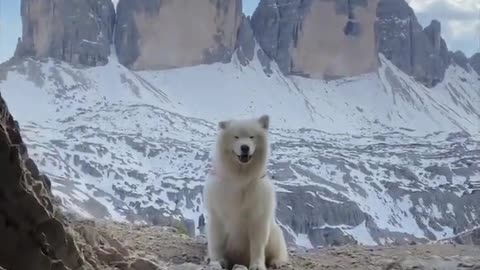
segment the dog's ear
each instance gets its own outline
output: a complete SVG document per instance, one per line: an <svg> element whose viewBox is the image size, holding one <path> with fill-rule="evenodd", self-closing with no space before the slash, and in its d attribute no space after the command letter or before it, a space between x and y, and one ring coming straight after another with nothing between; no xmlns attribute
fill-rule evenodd
<svg viewBox="0 0 480 270"><path fill-rule="evenodd" d="M269 130L269 121L270 123L269 117L268 115L264 115L262 116L258 119L258 120L260 124L262 127L263 128L267 130L268 128Z"/></svg>
<svg viewBox="0 0 480 270"><path fill-rule="evenodd" d="M221 121L218 123L218 127L223 130L227 128L230 123L230 121Z"/></svg>

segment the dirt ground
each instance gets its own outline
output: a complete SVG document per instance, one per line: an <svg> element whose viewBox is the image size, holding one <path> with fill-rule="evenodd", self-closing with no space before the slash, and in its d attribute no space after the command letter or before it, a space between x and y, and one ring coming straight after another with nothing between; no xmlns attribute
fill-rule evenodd
<svg viewBox="0 0 480 270"><path fill-rule="evenodd" d="M194 239L178 232L175 228L144 226L107 222L77 221L72 224L80 248L93 269L146 270L211 270L219 268L206 265L206 240L201 237ZM291 250L291 263L280 269L286 270L340 269L385 270L405 270L409 269L448 270L480 269L480 247L471 245L443 244L429 244L423 245L367 247L363 246L348 246L310 250Z"/></svg>

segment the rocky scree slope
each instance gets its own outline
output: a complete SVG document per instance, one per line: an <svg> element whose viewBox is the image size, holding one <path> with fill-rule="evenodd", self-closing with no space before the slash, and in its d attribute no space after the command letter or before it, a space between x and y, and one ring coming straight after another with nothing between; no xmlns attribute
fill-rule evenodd
<svg viewBox="0 0 480 270"><path fill-rule="evenodd" d="M22 140L17 123L10 114L2 97L0 95L0 169L2 176L0 183L0 236L3 242L0 252L0 270L45 270L49 269L68 270L72 269L83 270L117 269L132 270L151 270L168 269L185 270L192 269L190 265L182 266L164 267L145 257L147 253L136 253L124 247L117 238L112 237L111 230L99 232L93 221L79 221L73 218L67 218L59 211L51 198L49 179L39 174L36 165L28 156L27 149ZM155 230L157 239L166 239L173 229L159 229ZM180 246L174 252L184 247L186 237L173 237L170 243ZM166 261L171 260L175 257L170 249L170 253L166 252L156 253ZM198 252L203 252L205 245L196 245ZM142 230L142 237L152 237L152 235L144 234ZM149 256L156 254L150 251ZM124 227L127 234L129 230ZM165 262L161 265L169 265ZM195 269L206 269L201 267Z"/></svg>
<svg viewBox="0 0 480 270"><path fill-rule="evenodd" d="M337 245L357 242L365 244L435 240L451 236L478 224L479 140L479 109L478 74L459 65L448 65L442 81L429 89L418 83L382 55L377 72L328 81L307 79L301 76L286 76L284 70L266 56L260 44L256 43L248 18L237 19L240 26L231 62L157 71L133 71L118 63L123 53L110 55L107 64L87 69L78 69L68 63L19 57L2 66L0 74L1 91L22 124L22 131L31 149L32 157L52 180L53 192L67 209L88 217L171 225L180 222L190 234L199 233L198 227L202 211L201 189L208 170L209 154L216 134L215 123L225 117L238 117L269 113L273 120L271 165L268 172L275 178L280 200L278 215L290 243L306 247ZM348 29L364 29L370 20L355 22L363 15L374 16L370 2L343 6L333 1L327 1ZM140 8L132 7L133 14L156 21L162 9L179 8L167 1L156 1L136 1ZM292 11L299 20L298 9L310 7L307 1L286 10L278 4L264 7L281 17ZM215 16L230 13L228 22L237 22L231 12L236 5L216 5ZM207 14L212 14L212 5L202 6ZM76 12L88 15L88 9L78 8ZM335 33L346 30L337 23ZM26 97L35 101L24 107Z"/></svg>
<svg viewBox="0 0 480 270"><path fill-rule="evenodd" d="M0 95L0 168L3 174L0 189L0 234L4 243L4 248L0 249L0 269L7 270L81 269L92 270L122 269L127 270L209 270L220 269L204 263L206 244L202 237L194 240L172 228L137 226L108 222L83 221L72 216L66 217L57 211L50 198L48 179L38 174L35 164L28 158L28 154L20 136L17 124L9 113L3 98ZM432 269L437 266L441 266L445 269L478 269L480 263L474 255L478 252L474 246L437 245L395 248L369 248L351 247L308 252L292 252L290 264L281 269L348 269L411 269ZM237 270L247 268L237 267Z"/></svg>
<svg viewBox="0 0 480 270"><path fill-rule="evenodd" d="M25 61L9 67L5 72L6 79L1 82L2 92L19 118L33 158L52 181L53 193L59 197L65 208L90 218L103 218L170 226L181 220L191 235L201 232L197 229L203 211L201 189L209 168L210 151L216 134L216 122L221 112L231 115L254 115L266 112L272 114L272 156L268 173L274 178L279 196L278 215L290 243L306 247L337 245L356 242L366 244L436 240L453 235L478 224L479 141L477 121L479 113L473 105L480 100L480 93L475 92L478 75L456 68L449 69L447 81L436 86L431 92L411 79L386 61L378 74L330 82L286 77L276 68L269 78L262 73L263 67L256 58L245 68L240 64L217 64L165 71L132 72L111 59L107 66L78 70L64 63ZM364 93L358 94L358 88L370 89L369 93L377 98L375 103ZM27 108L22 107L25 95L36 101ZM198 89L197 95L186 89ZM339 128L351 134L337 133ZM218 100L211 100L208 95L217 96Z"/></svg>

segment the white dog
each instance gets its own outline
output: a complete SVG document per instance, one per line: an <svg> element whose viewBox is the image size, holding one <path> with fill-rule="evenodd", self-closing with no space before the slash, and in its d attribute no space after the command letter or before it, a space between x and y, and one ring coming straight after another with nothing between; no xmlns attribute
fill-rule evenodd
<svg viewBox="0 0 480 270"><path fill-rule="evenodd" d="M288 254L284 237L282 232L275 220L276 198L273 184L266 174L266 167L269 151L268 135L269 117L265 115L257 119L224 121L219 123L220 132L213 161L212 172L204 188L204 200L208 214L207 230L208 242L208 255L210 260L219 262L223 267L229 269L237 264L248 266L250 270L265 270L266 266L276 268L288 262Z"/></svg>

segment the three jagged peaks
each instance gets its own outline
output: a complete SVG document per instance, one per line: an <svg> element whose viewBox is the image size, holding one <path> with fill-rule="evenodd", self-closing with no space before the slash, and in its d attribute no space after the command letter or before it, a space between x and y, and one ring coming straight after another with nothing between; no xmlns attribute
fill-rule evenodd
<svg viewBox="0 0 480 270"><path fill-rule="evenodd" d="M378 54L382 54L403 71L430 88L444 80L445 71L452 62L468 70L472 67L479 72L478 56L468 60L461 52L450 53L442 37L440 23L434 20L431 24L423 29L412 10L404 0L325 1L321 0L262 0L250 19L242 14L242 0L208 1L119 0L116 12L111 0L90 1L22 0L23 37L17 48L16 57L31 56L42 58L49 57L80 65L91 66L106 65L113 42L119 62L133 70L160 70L220 62L227 63L236 55L242 65L247 65L256 55L263 65L265 73L271 73L271 63L276 63L283 73L323 79L354 76L375 71L379 65Z"/></svg>

